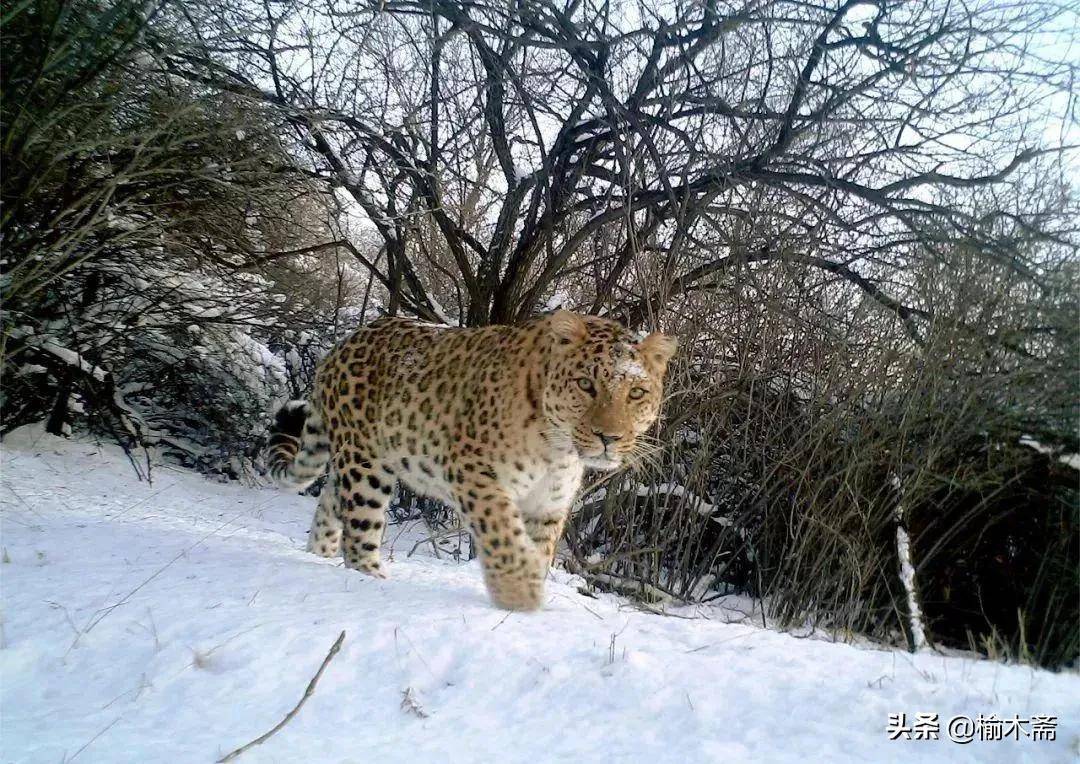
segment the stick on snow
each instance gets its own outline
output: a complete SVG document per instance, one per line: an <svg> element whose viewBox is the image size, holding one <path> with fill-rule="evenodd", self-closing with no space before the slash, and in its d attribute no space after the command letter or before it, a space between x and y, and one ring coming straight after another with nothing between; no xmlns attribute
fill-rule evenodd
<svg viewBox="0 0 1080 764"><path fill-rule="evenodd" d="M310 681L301 699L291 711L276 725L266 733L227 754L215 763L222 764L235 758L246 750L262 743L286 725L299 711L302 706L313 693L318 682L325 669L334 656L338 653L345 637L346 631L342 631L334 643L317 671Z"/></svg>

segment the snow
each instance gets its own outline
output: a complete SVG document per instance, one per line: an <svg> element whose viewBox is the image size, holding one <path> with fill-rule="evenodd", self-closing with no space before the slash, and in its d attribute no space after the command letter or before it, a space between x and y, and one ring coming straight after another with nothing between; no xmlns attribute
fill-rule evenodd
<svg viewBox="0 0 1080 764"><path fill-rule="evenodd" d="M570 305L570 295L565 291L560 289L555 292L546 302L541 312L552 312Z"/></svg>
<svg viewBox="0 0 1080 764"><path fill-rule="evenodd" d="M428 298L431 305L436 316L443 325L448 326L458 326L459 322L451 318L447 312L443 307L433 296L429 296Z"/></svg>
<svg viewBox="0 0 1080 764"><path fill-rule="evenodd" d="M644 379L648 377L647 371L639 360L630 356L626 356L619 361L614 371L615 376L631 379Z"/></svg>
<svg viewBox="0 0 1080 764"><path fill-rule="evenodd" d="M927 641L923 624L923 616L916 597L915 582L915 570L911 560L910 541L908 534L902 525L898 524L896 530L896 544L898 556L900 560L900 573L901 581L905 589L912 637L916 651L927 648Z"/></svg>
<svg viewBox="0 0 1080 764"><path fill-rule="evenodd" d="M635 492L638 497L647 497L654 494L678 497L687 497L689 507L700 515L712 515L715 511L715 506L681 485L668 483L648 485L641 484L636 487ZM731 521L727 518L712 518L719 521L724 520L729 525Z"/></svg>
<svg viewBox="0 0 1080 764"><path fill-rule="evenodd" d="M924 650L928 645L923 616L917 595L916 572L912 557L910 538L905 527L903 503L898 500L894 513L896 524L896 544L897 554L900 564L900 579L905 590L908 612L909 628L915 650ZM895 473L890 478L890 485L899 495L903 485Z"/></svg>
<svg viewBox="0 0 1080 764"><path fill-rule="evenodd" d="M1059 457L1059 461L1076 470L1080 471L1080 454L1074 453L1072 454L1064 454Z"/></svg>
<svg viewBox="0 0 1080 764"><path fill-rule="evenodd" d="M79 368L99 381L103 381L107 375L106 371L82 358L80 354L61 345L48 335L36 336L28 336L33 334L33 330L28 327L20 326L10 331L10 336L14 338L28 337L27 343L36 347L41 351L52 355L62 362Z"/></svg>
<svg viewBox="0 0 1080 764"><path fill-rule="evenodd" d="M106 372L85 360L77 353L61 346L53 340L46 339L38 343L39 349L56 357L65 363L82 369L99 381L105 380Z"/></svg>
<svg viewBox="0 0 1080 764"><path fill-rule="evenodd" d="M1021 445L1033 449L1042 454L1052 456L1058 453L1059 449L1042 444L1033 437L1029 435L1022 435L1017 442ZM1062 453L1057 457L1058 461L1073 469L1080 470L1080 454L1072 453Z"/></svg>
<svg viewBox="0 0 1080 764"><path fill-rule="evenodd" d="M374 580L302 551L315 500L270 489L212 483L190 472L157 467L152 484L138 481L119 449L52 437L31 426L10 434L0 449L2 629L0 646L0 759L12 762L210 761L270 730L295 705L341 630L347 637L306 704L280 732L236 759L241 762L649 761L1068 761L1080 740L1080 684L1077 677L926 651L916 655L791 636L744 623L725 623L726 613L713 607L679 608L677 618L646 613L613 595L583 596L580 578L554 571L543 612L528 614L498 612L487 602L476 563L462 564L409 552L420 537L411 528L389 527L383 555L392 556L389 581ZM944 722L955 715L1058 715L1056 741L888 741L888 714L939 713Z"/></svg>
<svg viewBox="0 0 1080 764"><path fill-rule="evenodd" d="M417 319L410 319L408 320L414 325L420 327L444 330L442 329L449 329L460 328L462 327L451 324L430 322Z"/></svg>

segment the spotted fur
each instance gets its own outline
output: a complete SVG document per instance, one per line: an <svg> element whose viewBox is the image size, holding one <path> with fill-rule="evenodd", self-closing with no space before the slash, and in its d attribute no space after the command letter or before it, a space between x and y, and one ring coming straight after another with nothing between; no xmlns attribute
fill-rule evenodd
<svg viewBox="0 0 1080 764"><path fill-rule="evenodd" d="M500 607L528 611L542 606L544 579L584 469L616 470L632 456L639 437L657 417L667 363L675 349L675 340L658 332L639 338L611 320L559 311L521 325L464 329L440 327L400 318L383 318L358 331L332 351L319 368L310 404L291 402L278 413L268 458L273 475L294 489L309 485L327 463L330 471L310 530L308 550L329 557L342 555L347 566L380 577L386 574L378 554L385 523L384 513L399 479L412 489L452 505L474 537L491 599Z"/></svg>

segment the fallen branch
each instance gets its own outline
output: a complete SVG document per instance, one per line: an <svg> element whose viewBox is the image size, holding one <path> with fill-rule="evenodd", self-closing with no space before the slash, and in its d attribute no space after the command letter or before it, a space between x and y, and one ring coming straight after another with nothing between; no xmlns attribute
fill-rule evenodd
<svg viewBox="0 0 1080 764"><path fill-rule="evenodd" d="M229 753L217 761L217 764L222 764L235 758L246 750L262 743L286 725L299 711L303 705L312 694L323 672L331 660L339 651L345 637L345 631L342 631L330 649L319 668L308 684L303 696L292 710L276 725L266 733Z"/></svg>
<svg viewBox="0 0 1080 764"><path fill-rule="evenodd" d="M675 599L672 594L644 581L625 577L610 573L594 572L571 557L565 560L567 571L580 576L592 585L607 591L626 596L648 603L655 604L666 603Z"/></svg>
<svg viewBox="0 0 1080 764"><path fill-rule="evenodd" d="M426 519L423 519L424 525L428 528L429 534L426 538L421 539L416 542L407 555L410 559L418 549L425 544L429 543L433 546L435 558L439 558L439 553L438 542L442 540L465 532L462 527L452 527L442 530L437 530L433 529Z"/></svg>

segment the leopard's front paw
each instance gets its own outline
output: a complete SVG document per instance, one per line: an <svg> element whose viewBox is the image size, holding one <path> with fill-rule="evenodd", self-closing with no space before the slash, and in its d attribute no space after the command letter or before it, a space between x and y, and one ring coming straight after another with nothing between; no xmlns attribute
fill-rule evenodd
<svg viewBox="0 0 1080 764"><path fill-rule="evenodd" d="M493 604L500 608L513 611L535 611L540 609L544 602L544 580L536 577L524 577L488 576L485 582Z"/></svg>
<svg viewBox="0 0 1080 764"><path fill-rule="evenodd" d="M345 566L350 569L355 570L375 578L384 579L388 579L389 575L386 566L379 560L353 560L345 559Z"/></svg>
<svg viewBox="0 0 1080 764"><path fill-rule="evenodd" d="M340 545L341 537L340 533L334 534L330 533L322 534L311 533L308 538L305 551L328 558L334 558L338 556L340 552Z"/></svg>

